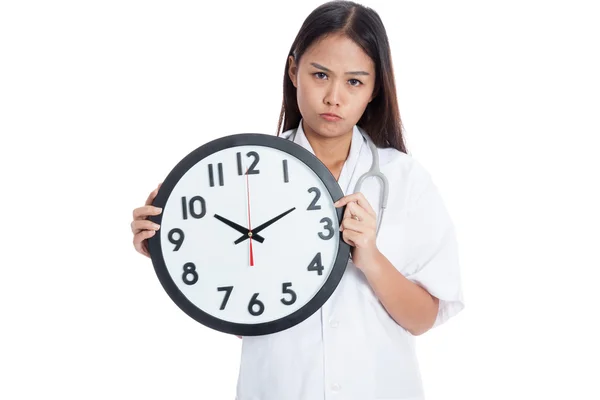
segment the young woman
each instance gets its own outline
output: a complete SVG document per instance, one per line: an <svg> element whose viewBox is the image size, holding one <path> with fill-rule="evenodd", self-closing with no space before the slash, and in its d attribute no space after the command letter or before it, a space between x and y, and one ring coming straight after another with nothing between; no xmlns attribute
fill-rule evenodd
<svg viewBox="0 0 600 400"><path fill-rule="evenodd" d="M464 307L460 279L457 245L454 226L437 189L429 174L420 163L407 154L403 139L388 38L377 12L353 2L333 1L318 7L307 17L291 47L284 72L284 96L277 134L296 142L316 155L329 169L346 195L335 206L347 206L340 227L344 241L351 246L351 256L344 275L334 293L317 313L292 328L270 335L244 337L237 391L237 400L423 399L423 392L413 338L448 320ZM158 228L145 218L160 213L151 205L158 188L149 195L145 206L134 209L132 227L135 249L148 257L147 240ZM370 169L375 154L388 183L389 193L385 215L382 215L379 179L366 179L359 192L354 190L359 177ZM373 155L369 140L377 146Z"/></svg>

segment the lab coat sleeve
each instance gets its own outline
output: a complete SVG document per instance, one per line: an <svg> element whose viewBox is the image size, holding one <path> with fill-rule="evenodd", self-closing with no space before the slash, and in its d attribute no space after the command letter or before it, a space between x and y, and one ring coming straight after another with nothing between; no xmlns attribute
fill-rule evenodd
<svg viewBox="0 0 600 400"><path fill-rule="evenodd" d="M439 326L464 308L459 262L458 246L455 227L438 189L434 183L430 174L419 162L415 161L413 172L413 194L409 204L407 216L407 233L409 244L408 248L414 267L406 276L410 280L423 287L432 295L440 300L438 313L433 327Z"/></svg>

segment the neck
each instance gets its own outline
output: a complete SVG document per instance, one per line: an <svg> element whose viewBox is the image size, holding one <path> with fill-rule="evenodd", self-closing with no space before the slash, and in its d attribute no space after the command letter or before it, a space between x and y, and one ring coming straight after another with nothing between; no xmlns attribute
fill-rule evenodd
<svg viewBox="0 0 600 400"><path fill-rule="evenodd" d="M303 124L305 135L313 150L317 158L324 163L337 180L341 172L343 166L349 154L350 150L353 132L352 130L349 132L337 137L330 138L319 135L314 132L309 128L305 128Z"/></svg>

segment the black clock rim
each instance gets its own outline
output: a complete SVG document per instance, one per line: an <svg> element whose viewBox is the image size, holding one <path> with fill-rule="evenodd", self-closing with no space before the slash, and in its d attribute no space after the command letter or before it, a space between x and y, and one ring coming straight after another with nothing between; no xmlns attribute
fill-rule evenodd
<svg viewBox="0 0 600 400"><path fill-rule="evenodd" d="M307 319L321 308L338 286L345 271L350 254L350 246L343 241L341 231L338 238L339 246L333 267L328 278L312 299L299 309L283 318L265 323L249 324L236 323L220 319L196 307L178 288L168 271L163 257L160 237L158 233L148 239L148 247L155 272L161 284L173 302L190 317L208 327L225 333L243 336L255 336L275 333L292 327ZM313 154L301 146L289 140L277 136L259 133L240 133L219 138L198 147L179 162L166 177L152 203L153 206L164 208L173 189L186 172L203 159L218 151L237 146L253 145L271 147L286 152L302 161L315 172L329 192L334 202L342 198L344 194L336 180L327 167ZM338 227L341 223L345 207L336 208ZM161 225L162 214L148 218L152 221Z"/></svg>

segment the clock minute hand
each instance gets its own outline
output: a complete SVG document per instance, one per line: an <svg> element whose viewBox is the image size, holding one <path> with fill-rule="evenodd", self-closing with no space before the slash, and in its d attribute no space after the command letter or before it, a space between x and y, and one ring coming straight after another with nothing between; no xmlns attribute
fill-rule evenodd
<svg viewBox="0 0 600 400"><path fill-rule="evenodd" d="M275 222L282 218L286 215L295 210L295 206L277 216L262 224L252 230L253 236L252 235L253 240L255 237L254 235L259 232L271 225ZM241 237L233 243L237 244L247 239L248 238L247 234L246 236Z"/></svg>
<svg viewBox="0 0 600 400"><path fill-rule="evenodd" d="M295 207L294 207L290 209L277 216L266 222L260 225L253 230L253 234L261 231L286 215L295 210Z"/></svg>
<svg viewBox="0 0 600 400"><path fill-rule="evenodd" d="M244 227L229 220L217 214L214 214L214 217L220 221L231 227L237 231L245 235L244 237L246 238L250 237L248 235L251 231L245 227ZM253 231L252 232L252 238L257 241L261 243L265 240L263 237L259 235L255 235Z"/></svg>

